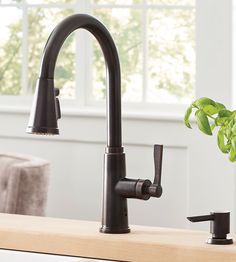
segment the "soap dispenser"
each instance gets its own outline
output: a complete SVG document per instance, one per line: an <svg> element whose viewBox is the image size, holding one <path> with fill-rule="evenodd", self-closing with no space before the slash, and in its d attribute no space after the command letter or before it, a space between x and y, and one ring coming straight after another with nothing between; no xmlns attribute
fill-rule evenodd
<svg viewBox="0 0 236 262"><path fill-rule="evenodd" d="M206 242L209 244L225 245L233 243L233 239L227 237L227 234L230 233L230 212L211 212L210 215L187 217L188 220L192 222L197 222L210 221L210 232L212 236L208 238Z"/></svg>

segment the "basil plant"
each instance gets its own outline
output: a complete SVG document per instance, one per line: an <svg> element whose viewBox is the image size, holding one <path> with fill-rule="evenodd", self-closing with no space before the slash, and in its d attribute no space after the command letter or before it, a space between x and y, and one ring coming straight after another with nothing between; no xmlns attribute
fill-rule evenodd
<svg viewBox="0 0 236 262"><path fill-rule="evenodd" d="M202 97L193 102L187 109L185 114L184 121L185 125L189 128L191 127L189 120L191 114L195 109L195 116L198 127L204 134L208 135L212 135L213 130L218 128L217 141L218 146L220 150L224 153L229 155L229 160L233 162L236 161L236 111L231 111L227 109L223 104L216 102L211 99L204 97Z"/></svg>

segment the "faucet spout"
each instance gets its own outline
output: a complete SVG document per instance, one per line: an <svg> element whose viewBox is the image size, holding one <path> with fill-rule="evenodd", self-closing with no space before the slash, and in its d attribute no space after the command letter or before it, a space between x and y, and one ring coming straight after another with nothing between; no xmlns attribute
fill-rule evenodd
<svg viewBox="0 0 236 262"><path fill-rule="evenodd" d="M34 117L32 117L27 130L29 133L33 131L40 133L42 126L46 129L42 133L47 133L46 127L50 128L48 132L49 134L52 130L53 125L56 129L54 108L52 108L47 104L46 106L51 108L49 114L53 114L46 119L45 120L45 115L40 111L44 110L46 100L41 97L44 96L53 96L54 80L54 74L56 62L59 52L65 40L71 33L77 29L85 29L94 35L100 45L104 55L107 69L107 112L109 112L107 116L107 147L119 147L122 145L121 122L121 78L119 58L115 44L109 32L104 25L92 16L84 14L76 14L68 17L58 24L49 37L45 46L41 62L38 84L39 93L36 99L43 101L37 101L38 108L32 113ZM41 127L40 131L37 131L37 127ZM43 108L40 108L39 102ZM46 85L49 87L47 91Z"/></svg>

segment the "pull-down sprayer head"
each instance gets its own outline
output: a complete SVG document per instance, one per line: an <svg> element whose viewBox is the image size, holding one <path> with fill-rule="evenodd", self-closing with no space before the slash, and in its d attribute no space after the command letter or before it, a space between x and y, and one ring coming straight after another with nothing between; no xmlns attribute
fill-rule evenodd
<svg viewBox="0 0 236 262"><path fill-rule="evenodd" d="M48 134L56 135L60 133L58 128L57 121L61 116L60 113L60 108L59 101L57 97L59 94L59 90L54 88L53 79L47 79L39 78L37 82L36 90L28 125L26 132L29 133L45 135Z"/></svg>

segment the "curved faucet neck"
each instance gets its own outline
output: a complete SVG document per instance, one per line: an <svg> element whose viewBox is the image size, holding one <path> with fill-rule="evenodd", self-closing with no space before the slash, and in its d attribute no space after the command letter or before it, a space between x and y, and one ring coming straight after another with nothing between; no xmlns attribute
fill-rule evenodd
<svg viewBox="0 0 236 262"><path fill-rule="evenodd" d="M122 147L121 116L121 85L120 66L118 54L113 39L105 26L92 16L84 14L76 14L65 19L54 29L49 38L44 49L39 78L44 79L54 79L54 74L56 62L59 52L66 38L74 31L79 28L88 30L89 32L93 34L99 43L103 52L105 58L107 71L107 146L112 148L114 147Z"/></svg>

